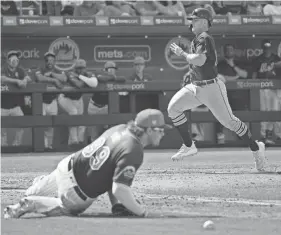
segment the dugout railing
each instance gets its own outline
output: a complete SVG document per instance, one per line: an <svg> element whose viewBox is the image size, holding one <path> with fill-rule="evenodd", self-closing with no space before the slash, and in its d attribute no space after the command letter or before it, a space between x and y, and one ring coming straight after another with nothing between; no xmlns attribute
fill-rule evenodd
<svg viewBox="0 0 281 235"><path fill-rule="evenodd" d="M60 90L52 86L44 84L30 84L24 89L19 89L12 85L8 84L2 84L1 89L2 93L18 93L31 95L32 99L32 116L10 117L1 117L2 124L2 128L32 128L32 147L31 151L37 152L44 151L44 142L43 131L44 127L75 126L81 125L86 126L90 126L102 124L107 125L113 125L126 122L135 117L135 95L137 92L152 91L158 92L159 100L159 107L165 114L167 122L170 122L166 112L168 100L164 96L170 97L171 94L176 92L180 87L179 83L173 82L161 82L157 82L135 83L130 82L124 83L112 83L100 85L96 88L85 88L78 90L87 93L91 93L95 91L109 91L109 115L96 115L92 116L86 115L82 115L70 116L66 115L50 116L42 116L42 93L55 92L61 93L66 92L77 92L75 88L68 86ZM226 85L228 90L246 89L250 90L250 111L234 111L235 115L244 121L250 123L250 128L254 137L259 139L260 135L260 122L265 121L276 122L281 120L281 111L260 111L260 89L281 89L281 80L240 80L236 82L228 82ZM210 123L217 122L211 112L187 112L187 116L191 123ZM131 113L120 114L119 96L117 92L128 91L129 93L131 106L130 107ZM159 148L167 148L178 147L179 143L176 132L172 132L164 138L166 139ZM8 148L2 148L2 152L9 151ZM212 146L217 145L213 142L207 146Z"/></svg>
<svg viewBox="0 0 281 235"><path fill-rule="evenodd" d="M180 87L180 81L185 71L180 69L173 59L166 55L167 47L169 40L184 37L191 41L193 35L187 28L188 22L182 17L151 16L131 17L106 17L100 16L96 17L24 16L3 16L2 19L1 36L2 61L4 61L5 52L16 49L21 52L21 63L24 68L30 69L43 66L44 62L43 54L65 40L76 42L72 48L79 52L67 61L72 63L79 57L85 59L90 70L104 67L104 62L103 58L95 57L94 47L106 49L127 45L131 47L135 45L143 45L142 49L146 56L145 58L149 64L147 68L155 81L147 83L108 84L100 86L96 89L85 89L81 91L91 93L97 90L104 90L109 91L109 115L87 116L76 116L60 115L51 117L42 115L42 92L75 92L75 88L69 87L59 90L45 84L31 84L25 89L20 90L10 85L2 84L1 89L2 93L26 93L32 96L32 115L20 117L2 117L2 127L12 128L19 127L33 129L28 137L32 136L32 146L27 148L30 151L44 151L43 128L49 126L53 126L59 128L63 126L80 125L90 126L97 124L116 124L128 121L133 118L136 110L135 96L136 92L154 91L159 93L159 108L165 112L168 121L166 110L170 98ZM281 16L255 16L234 15L230 16L215 16L210 32L215 38L219 58L221 58L221 48L226 43L234 43L238 49L238 56L247 67L251 69L250 61L261 53L260 46L261 40L265 38L273 40L272 44L276 54L281 55L280 29L281 21ZM260 121L281 121L281 111L260 112L260 89L281 89L281 80L241 80L237 81L227 83L227 90L245 89L250 91L249 111L235 111L234 114L249 124L255 138L260 138ZM118 91L130 91L131 114L119 114ZM191 123L212 123L217 122L210 112L188 112L187 115ZM162 141L160 148L178 148L181 143L179 136L173 129ZM116 57L117 64L123 68L130 68L133 58L128 61L122 61ZM197 143L202 146L216 146L215 141ZM241 146L243 142L237 140L232 142L237 146ZM62 53L66 48L61 48L56 54ZM13 147L11 151L24 151ZM10 151L8 147L1 151ZM66 145L59 150L66 150ZM124 71L120 75L125 76Z"/></svg>

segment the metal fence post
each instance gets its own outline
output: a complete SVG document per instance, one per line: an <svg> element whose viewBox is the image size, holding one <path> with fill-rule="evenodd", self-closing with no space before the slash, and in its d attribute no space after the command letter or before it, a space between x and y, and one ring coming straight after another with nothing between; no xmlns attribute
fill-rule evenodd
<svg viewBox="0 0 281 235"><path fill-rule="evenodd" d="M44 151L44 128L33 127L32 130L32 143L34 152L40 152ZM42 116L43 93L32 93L32 115L34 116Z"/></svg>

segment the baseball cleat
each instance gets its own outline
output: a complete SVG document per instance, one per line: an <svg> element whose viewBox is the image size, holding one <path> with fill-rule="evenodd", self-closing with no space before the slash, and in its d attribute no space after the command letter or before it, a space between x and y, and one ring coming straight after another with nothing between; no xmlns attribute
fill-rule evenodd
<svg viewBox="0 0 281 235"><path fill-rule="evenodd" d="M187 146L183 144L176 154L175 154L170 158L174 161L182 160L185 157L189 157L197 154L198 151L194 143L195 142L192 142L192 146L191 147L187 147Z"/></svg>
<svg viewBox="0 0 281 235"><path fill-rule="evenodd" d="M260 150L253 152L252 151L255 162L256 169L261 172L262 172L266 171L267 163L267 159L265 155L265 144L262 142L260 142L256 141L257 145L258 143L259 149Z"/></svg>
<svg viewBox="0 0 281 235"><path fill-rule="evenodd" d="M7 206L4 210L4 219L17 218L21 217L23 215L27 212L26 199L21 199L20 202L14 205Z"/></svg>

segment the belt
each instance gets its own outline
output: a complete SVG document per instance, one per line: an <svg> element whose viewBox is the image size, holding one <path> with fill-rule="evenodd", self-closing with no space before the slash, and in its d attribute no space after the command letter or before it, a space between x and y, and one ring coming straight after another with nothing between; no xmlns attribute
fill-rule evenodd
<svg viewBox="0 0 281 235"><path fill-rule="evenodd" d="M81 199L85 201L87 200L87 196L85 196L85 195L80 189L78 186L74 186L74 189L77 194ZM72 157L69 161L68 166L68 171L70 171L73 167L73 159Z"/></svg>
<svg viewBox="0 0 281 235"><path fill-rule="evenodd" d="M219 80L216 78L208 80L196 81L192 81L193 84L197 86L204 86L212 84L217 82Z"/></svg>

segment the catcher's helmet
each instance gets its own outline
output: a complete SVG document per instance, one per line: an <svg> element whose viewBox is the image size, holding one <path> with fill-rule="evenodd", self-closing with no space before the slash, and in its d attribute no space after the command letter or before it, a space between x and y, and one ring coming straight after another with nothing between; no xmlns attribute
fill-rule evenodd
<svg viewBox="0 0 281 235"><path fill-rule="evenodd" d="M191 15L187 17L188 20L197 19L201 19L199 18L206 19L207 19L209 23L209 25L210 27L213 19L212 18L212 14L208 9L202 8L198 8L194 10Z"/></svg>

